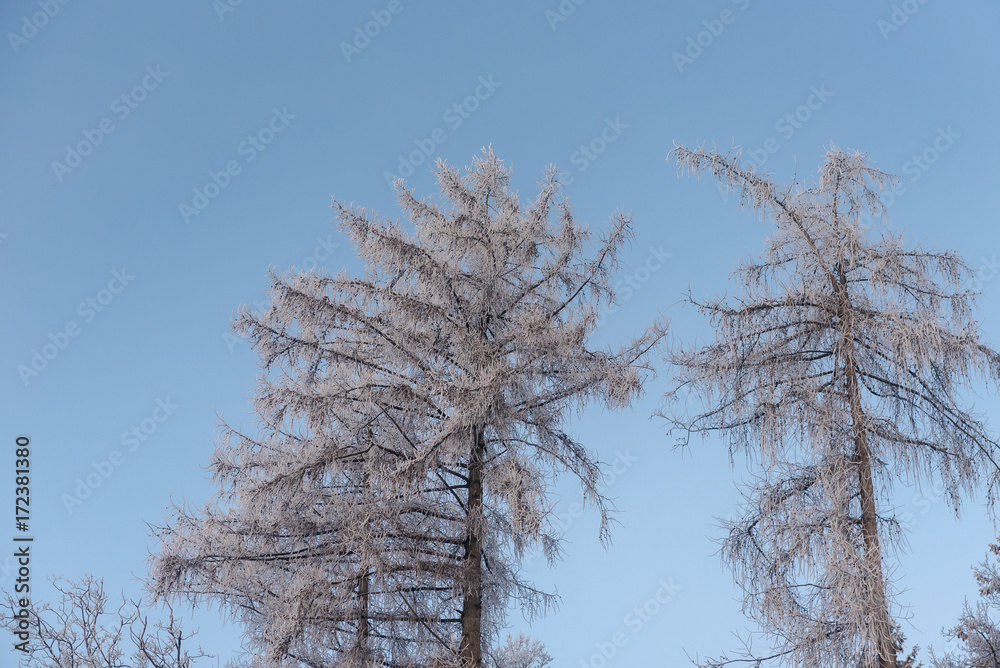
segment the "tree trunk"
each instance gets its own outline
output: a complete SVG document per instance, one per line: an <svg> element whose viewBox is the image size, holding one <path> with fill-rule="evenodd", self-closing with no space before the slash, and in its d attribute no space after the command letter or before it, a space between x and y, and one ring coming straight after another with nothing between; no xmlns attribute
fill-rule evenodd
<svg viewBox="0 0 1000 668"><path fill-rule="evenodd" d="M864 556L871 579L869 583L871 588L869 593L877 609L877 620L876 633L879 647L878 668L896 668L896 650L892 637L892 629L885 592L878 531L870 454L863 426L859 425L858 419L863 417L852 395L852 421L854 426L855 455L857 460L863 535L865 548ZM850 369L848 387L854 386L854 391L849 390L849 394L855 395L857 391L855 377L853 384L850 379L854 376L854 370Z"/></svg>
<svg viewBox="0 0 1000 668"><path fill-rule="evenodd" d="M875 608L876 619L874 632L876 637L879 668L897 668L896 648L892 636L892 628L885 591L885 583L878 530L870 451L868 446L864 412L861 402L854 351L851 316L851 305L847 295L846 279L841 271L838 294L842 319L846 330L843 341L847 391L851 415L856 464L858 468L862 527L864 544L864 558L867 568L870 588L868 594Z"/></svg>
<svg viewBox="0 0 1000 668"><path fill-rule="evenodd" d="M462 634L459 654L469 668L480 668L482 664L482 549L479 528L481 520L483 501L483 487L482 483L483 463L485 456L485 437L482 429L476 426L473 430L473 444L470 458L468 484L468 518L464 560L465 582L465 592L461 617Z"/></svg>

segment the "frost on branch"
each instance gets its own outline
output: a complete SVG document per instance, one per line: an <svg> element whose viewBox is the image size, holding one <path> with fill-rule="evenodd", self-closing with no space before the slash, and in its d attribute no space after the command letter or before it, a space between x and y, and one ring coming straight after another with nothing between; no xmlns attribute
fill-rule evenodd
<svg viewBox="0 0 1000 668"><path fill-rule="evenodd" d="M1000 668L1000 622L997 618L997 613L1000 609L1000 569L989 557L978 566L973 568L973 574L979 586L980 600L973 606L966 601L957 625L945 631L946 638L960 642L960 650L953 652L947 652L938 657L931 648L931 665L935 668ZM990 551L994 559L1000 555L1000 543L990 544Z"/></svg>
<svg viewBox="0 0 1000 668"><path fill-rule="evenodd" d="M553 658L546 652L543 644L538 641L534 641L522 634L515 636L508 636L506 643L498 653L496 664L497 668L545 668L553 663Z"/></svg>
<svg viewBox="0 0 1000 668"><path fill-rule="evenodd" d="M572 411L593 400L620 409L636 397L651 369L644 359L665 333L659 321L638 338L614 350L587 347L600 308L611 301L618 253L631 234L627 216L617 213L607 234L595 242L571 214L551 168L531 205L522 205L509 187L509 173L489 149L464 175L438 162L439 202L420 198L400 185L397 198L410 224L391 223L364 209L333 202L343 231L366 266L363 276L314 272L271 276L271 301L266 312L241 311L233 327L257 350L263 367L253 405L261 426L256 434L228 426L212 463L219 492L204 509L176 508L168 525L157 530L162 546L152 565L158 594L219 603L247 629L248 645L275 666L489 666L508 605L515 604L531 616L545 611L555 600L523 579L519 564L528 549L540 546L551 563L560 555L549 491L559 474L572 474L601 518L601 539L608 539L609 507L600 490L601 463L561 427Z"/></svg>
<svg viewBox="0 0 1000 668"><path fill-rule="evenodd" d="M744 260L733 275L738 293L731 297L688 301L709 317L717 339L704 347L675 347L668 356L678 371L663 414L686 435L718 432L728 441L731 457L741 451L757 463L755 480L745 486L745 502L737 519L727 522L722 554L744 594L743 611L758 624L770 652L746 651L703 664L717 666L739 662L795 666L896 667L899 642L894 632L899 611L892 575L902 532L891 505L894 482L941 483L957 513L962 498L984 489L991 508L997 492L1000 447L966 397L978 381L998 382L1000 355L982 341L974 314L976 294L968 288L973 272L955 252L926 250L880 224L868 230L862 221L885 218L879 192L892 178L870 166L863 155L830 147L817 182L780 187L752 169L739 166L739 154L678 147L671 154L682 172L711 173L724 187L740 191L740 203L775 224L761 257ZM680 391L695 392L708 408L695 416L672 410Z"/></svg>

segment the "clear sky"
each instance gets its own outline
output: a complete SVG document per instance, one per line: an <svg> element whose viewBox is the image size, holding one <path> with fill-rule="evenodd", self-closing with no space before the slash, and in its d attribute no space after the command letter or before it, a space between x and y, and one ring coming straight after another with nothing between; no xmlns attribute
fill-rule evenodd
<svg viewBox="0 0 1000 668"><path fill-rule="evenodd" d="M723 197L708 179L680 178L665 158L673 143L738 145L779 180L813 175L829 143L866 152L881 169L901 175L906 190L890 206L891 222L925 245L959 250L984 276L983 326L993 342L1000 342L998 261L1000 234L993 197L1000 151L998 4L934 0L768 3L755 0L662 3L596 0L460 2L263 2L259 0L105 3L15 0L0 5L1 48L0 266L6 323L0 331L4 498L13 499L14 438L31 437L32 579L42 596L46 574L104 576L109 590L136 595L150 544L146 522L161 522L170 499L202 503L214 491L205 472L220 416L247 425L257 363L247 344L225 336L238 306L264 299L268 266L360 270L350 247L331 223L330 196L399 216L387 179L401 174L424 195L435 193L428 165L437 157L464 166L487 144L514 169L515 186L528 199L548 163L562 167L575 213L598 230L619 207L632 212L636 236L624 259L639 287L596 335L603 344L640 331L659 311L670 317L679 338L712 335L698 314L674 306L688 286L699 296L724 292L737 259L759 250L769 228ZM739 498L723 444L712 440L675 452L660 420L650 418L670 376L664 365L643 401L619 415L588 411L572 427L594 451L623 471L609 488L621 512L610 551L598 545L595 517L570 513L579 495L566 485L567 560L555 570L529 565L537 580L559 590L562 608L530 626L562 667L592 666L611 665L685 665L685 653L711 655L736 647L731 633L744 625L730 574L719 565L713 517L729 515ZM934 490L898 489L892 503L912 517L909 545L896 574L913 618L903 627L911 643L943 645L937 632L957 618L963 597L976 594L970 570L996 535L979 499L968 502L958 523ZM218 627L215 612L196 612L206 650L228 656L238 644L238 630ZM669 256L652 275L638 271L651 257ZM12 561L0 559L2 586L10 591ZM516 628L530 627L514 612ZM979 408L997 408L991 396Z"/></svg>

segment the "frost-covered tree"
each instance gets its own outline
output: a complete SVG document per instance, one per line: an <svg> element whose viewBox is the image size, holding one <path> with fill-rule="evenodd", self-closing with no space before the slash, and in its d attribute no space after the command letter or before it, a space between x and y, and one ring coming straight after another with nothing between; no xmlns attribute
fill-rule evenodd
<svg viewBox="0 0 1000 668"><path fill-rule="evenodd" d="M281 666L505 666L513 650L496 647L508 604L516 603L529 614L543 612L554 600L521 578L519 564L527 549L540 545L551 562L560 550L552 522L550 488L559 474L573 474L601 517L601 539L608 538L609 506L600 491L601 463L563 427L571 411L594 399L611 409L624 407L639 394L648 371L647 354L665 334L661 322L616 350L587 347L600 308L611 301L618 253L631 234L628 216L615 214L611 230L594 245L586 228L574 220L552 167L532 204L524 207L510 188L508 171L489 149L464 175L439 161L437 171L441 201L421 200L400 184L397 197L413 227L381 220L366 210L334 202L341 226L366 266L362 276L316 272L272 276L270 306L262 313L242 311L234 326L259 352L263 370L254 404L261 426L259 435L229 429L212 462L221 490L201 512L178 507L172 520L158 531L163 546L152 565L158 595L219 602L246 625L251 647ZM548 655L515 653L529 664Z"/></svg>
<svg viewBox="0 0 1000 668"><path fill-rule="evenodd" d="M522 634L515 636L508 636L506 643L498 654L497 665L507 668L545 668L551 664L553 659L545 650L544 645L538 641L533 640Z"/></svg>
<svg viewBox="0 0 1000 668"><path fill-rule="evenodd" d="M663 414L685 433L720 433L729 444L731 457L741 451L751 458L756 479L746 485L745 502L736 519L727 522L721 553L744 594L743 611L757 623L772 651L758 653L748 645L734 660L725 656L705 664L716 666L742 661L799 666L896 667L899 644L893 632L899 611L893 586L893 557L903 535L892 509L891 494L894 482L942 483L956 512L964 496L984 487L991 503L996 495L1000 447L964 395L977 381L996 382L1000 376L1000 355L982 342L974 315L975 293L963 287L972 271L955 252L927 250L907 242L883 224L867 230L861 219L885 220L879 192L892 178L870 166L863 155L830 147L816 183L778 187L767 177L739 164L739 154L680 147L671 152L681 172L709 173L725 187L739 190L742 204L775 224L761 257L745 260L733 274L737 295L690 302L709 316L717 338L707 346L675 347L668 356L677 369L674 394L692 391L705 403L697 416L665 407Z"/></svg>
<svg viewBox="0 0 1000 668"><path fill-rule="evenodd" d="M122 599L118 606L110 605L101 580L89 575L80 580L65 582L54 578L53 585L60 594L60 599L56 606L32 601L27 608L22 608L18 600L7 593L4 607L0 608L0 624L22 641L26 649L24 666L28 668L192 668L210 665L201 659L212 658L199 647L192 652L190 648L194 632L185 632L169 604L167 621L151 620L141 601Z"/></svg>
<svg viewBox="0 0 1000 668"><path fill-rule="evenodd" d="M436 571L448 568L447 552L434 556L440 546L425 524L443 521L447 511L436 506L429 486L422 498L383 483L377 472L397 466L399 443L392 438L413 433L401 415L394 416L404 430L385 429L388 422L352 401L330 401L294 411L279 403L293 388L274 386L263 391L256 400L264 430L255 438L230 428L225 435L230 446L217 449L212 465L221 485L220 494L199 514L176 508L174 526L158 530L166 546L154 562L153 587L156 594L214 599L245 624L251 653L265 658L265 665L297 663L307 666L342 665L405 665L414 654L414 646L442 633ZM338 340L345 351L353 344L344 336Z"/></svg>
<svg viewBox="0 0 1000 668"><path fill-rule="evenodd" d="M973 568L973 574L977 582L981 599L973 606L966 601L957 625L944 632L946 638L960 642L961 649L938 656L931 650L932 668L1000 668L1000 619L997 614L1000 609L1000 568L989 556L979 565ZM993 560L1000 556L1000 542L988 546Z"/></svg>

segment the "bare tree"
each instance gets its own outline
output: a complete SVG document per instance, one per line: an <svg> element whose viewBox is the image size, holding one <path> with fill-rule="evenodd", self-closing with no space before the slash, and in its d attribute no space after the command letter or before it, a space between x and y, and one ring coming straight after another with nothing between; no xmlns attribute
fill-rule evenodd
<svg viewBox="0 0 1000 668"><path fill-rule="evenodd" d="M150 622L149 614L144 614L141 600L128 601L123 597L118 608L111 608L101 580L86 575L82 580L63 583L58 578L51 581L61 596L57 606L31 604L24 608L8 593L0 615L0 624L12 632L26 631L27 665L36 668L195 668L200 658L212 658L199 648L192 654L188 648L194 632L185 634L172 608L168 605L168 620Z"/></svg>
<svg viewBox="0 0 1000 668"><path fill-rule="evenodd" d="M666 398L691 390L704 401L704 411L694 416L664 409L663 415L688 434L720 432L728 441L731 457L741 451L758 463L739 518L729 522L721 553L744 592L744 612L758 624L773 651L757 654L748 643L734 660L725 656L704 665L718 666L738 661L801 666L896 667L899 648L893 632L898 614L891 561L903 535L890 505L894 481L942 482L957 513L963 497L985 486L990 505L995 498L1000 448L971 405L963 405L963 393L982 379L995 383L1000 375L1000 355L982 342L973 313L976 294L962 287L972 271L954 251L937 252L910 245L884 225L868 230L861 219L885 220L878 192L893 178L871 167L862 154L845 152L831 145L817 182L779 187L764 176L739 165L739 154L680 147L670 152L682 172L708 172L725 187L739 190L742 204L775 224L761 257L744 261L734 273L738 296L690 302L711 318L717 341L702 347L675 347L668 357L677 366L676 387Z"/></svg>
<svg viewBox="0 0 1000 668"><path fill-rule="evenodd" d="M600 491L601 463L561 427L572 409L594 399L613 409L623 407L642 391L648 351L663 337L665 326L657 322L638 338L614 351L587 348L601 306L613 300L612 278L619 250L631 235L628 218L620 213L590 258L582 257L591 237L573 218L551 168L534 203L524 209L509 186L509 172L489 149L464 175L438 162L441 203L420 199L400 185L398 199L414 228L378 220L365 210L335 202L341 226L367 265L363 277L313 272L272 278L270 307L263 313L242 312L234 326L258 350L264 371L254 403L264 429L258 437L230 429L212 464L223 488L200 514L179 507L170 523L157 531L163 545L152 570L158 595L217 600L247 625L253 645L279 666L480 666L497 664L505 655L493 650L510 602L531 614L543 612L555 599L521 579L519 564L527 549L540 544L551 562L559 555L559 541L551 522L550 485L566 471L580 480L585 498L601 514L601 538L607 540L611 510Z"/></svg>
<svg viewBox="0 0 1000 668"><path fill-rule="evenodd" d="M961 644L961 649L954 652L947 652L938 657L931 648L932 668L1000 668L1000 621L995 616L1000 607L1000 570L995 562L991 561L989 556L978 566L973 568L973 574L979 586L980 600L973 606L965 601L962 613L956 626L944 632L946 638L957 641ZM1000 542L991 544L989 549L994 559L1000 555Z"/></svg>

